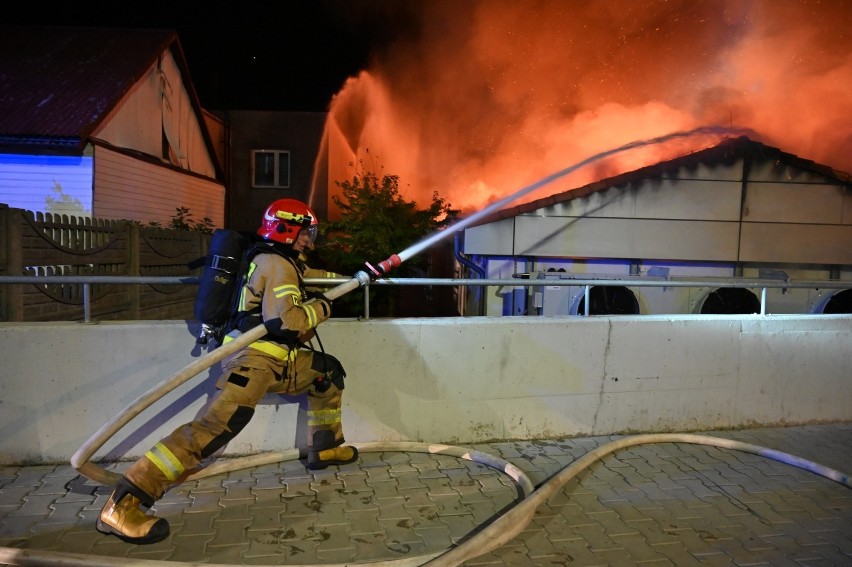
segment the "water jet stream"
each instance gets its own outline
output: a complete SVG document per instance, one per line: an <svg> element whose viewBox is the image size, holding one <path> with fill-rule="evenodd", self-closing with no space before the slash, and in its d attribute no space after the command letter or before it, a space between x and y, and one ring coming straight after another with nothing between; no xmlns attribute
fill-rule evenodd
<svg viewBox="0 0 852 567"><path fill-rule="evenodd" d="M744 135L751 132L743 129L728 128L715 126L706 126L691 130L672 133L658 137L634 141L612 149L601 152L585 159L571 166L553 173L511 194L491 203L479 211L440 231L412 245L398 253L399 258L404 261L428 248L444 238L475 223L495 211L538 189L583 167L619 153L642 147L664 143L669 141L704 135L725 136Z"/></svg>

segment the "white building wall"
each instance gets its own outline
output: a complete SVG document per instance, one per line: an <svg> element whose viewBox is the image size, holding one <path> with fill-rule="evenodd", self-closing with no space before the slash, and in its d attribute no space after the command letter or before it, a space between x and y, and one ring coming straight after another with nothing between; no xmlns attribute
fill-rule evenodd
<svg viewBox="0 0 852 567"><path fill-rule="evenodd" d="M774 160L744 162L741 158L731 163L704 164L653 174L506 218L464 229L464 253L487 265L503 266L514 257L530 265L530 273L553 269L566 271L565 277L582 278L591 275L603 279L622 276L631 263L638 267L633 276L647 276L651 268L661 267L673 278L691 274L685 267L691 264L697 277L761 277L760 270L784 271L791 280L852 279L852 192L838 180L795 168ZM646 288L633 289L642 314L694 313L714 287L704 289ZM825 292L805 290L767 292L767 313L812 313L825 301ZM544 309L544 314L569 314L580 290L564 288L550 295L559 305ZM501 314L499 298L491 296L487 303L487 315ZM597 273L590 274L585 266L594 266Z"/></svg>
<svg viewBox="0 0 852 567"><path fill-rule="evenodd" d="M156 158L162 156L162 118L160 84L156 67L152 65L141 78L103 121L97 130L92 133L92 137L103 141L116 147L134 150Z"/></svg>

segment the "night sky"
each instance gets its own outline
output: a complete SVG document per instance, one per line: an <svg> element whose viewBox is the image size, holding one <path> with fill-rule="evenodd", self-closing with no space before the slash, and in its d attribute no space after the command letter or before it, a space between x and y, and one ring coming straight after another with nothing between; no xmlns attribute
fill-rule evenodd
<svg viewBox="0 0 852 567"><path fill-rule="evenodd" d="M338 92L347 78L355 75L369 64L371 53L392 44L397 37L417 32L415 20L409 8L417 3L392 0L293 0L270 2L165 2L155 0L144 2L24 2L3 8L3 22L10 25L57 25L172 29L178 32L202 106L210 110L261 110L326 111L333 95Z"/></svg>
<svg viewBox="0 0 852 567"><path fill-rule="evenodd" d="M327 111L333 101L332 116L353 152L368 149L428 200L436 187L452 186L457 207L463 194L484 201L592 154L633 141L709 125L748 129L761 142L844 171L851 171L849 115L852 111L852 3L848 0L305 0L199 2L172 0L59 2L51 1L6 3L0 11L0 23L172 29L178 31L201 104L208 110ZM667 157L656 154L612 169L588 171L588 182Z"/></svg>

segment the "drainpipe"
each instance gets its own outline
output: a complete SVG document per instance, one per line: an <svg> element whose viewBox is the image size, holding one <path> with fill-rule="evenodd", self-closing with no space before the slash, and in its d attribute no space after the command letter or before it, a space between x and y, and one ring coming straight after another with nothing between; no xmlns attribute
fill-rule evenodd
<svg viewBox="0 0 852 567"><path fill-rule="evenodd" d="M486 278L485 270L463 256L460 250L461 246L461 232L459 231L454 233L454 256L459 263L478 275L481 280ZM481 286L475 286L474 292L478 315L482 315L482 291Z"/></svg>

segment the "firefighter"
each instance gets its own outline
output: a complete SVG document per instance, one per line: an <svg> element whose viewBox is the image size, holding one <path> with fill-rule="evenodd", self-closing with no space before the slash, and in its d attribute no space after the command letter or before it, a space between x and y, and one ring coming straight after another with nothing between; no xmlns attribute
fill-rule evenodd
<svg viewBox="0 0 852 567"><path fill-rule="evenodd" d="M307 253L313 249L317 231L317 217L306 204L290 198L272 202L264 213L262 224L257 233L262 239L256 246L240 296L235 328L222 341L227 342L256 325L266 325L267 335L223 361L223 373L217 384L218 392L197 419L178 428L148 451L125 472L99 516L97 530L131 543L143 544L159 542L170 534L168 521L143 511L161 497L169 486L183 480L200 461L210 456L236 436L251 419L258 401L267 393L308 394L307 468L314 470L354 462L358 457L357 449L344 444L341 420L341 407L345 373L339 361L333 356L307 348L306 344L317 326L331 315L331 302L321 294L306 291L302 278L340 277L334 273L309 268L305 263Z"/></svg>

